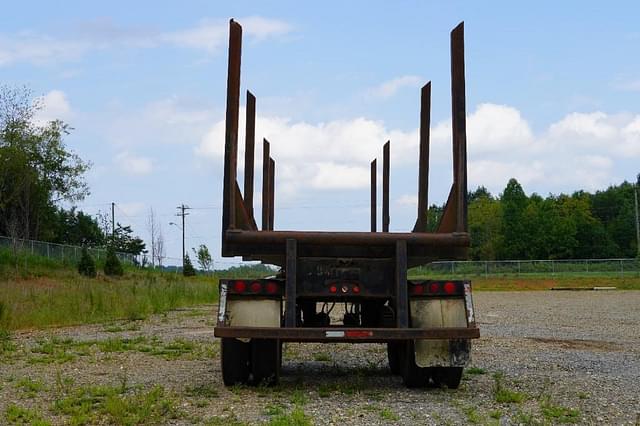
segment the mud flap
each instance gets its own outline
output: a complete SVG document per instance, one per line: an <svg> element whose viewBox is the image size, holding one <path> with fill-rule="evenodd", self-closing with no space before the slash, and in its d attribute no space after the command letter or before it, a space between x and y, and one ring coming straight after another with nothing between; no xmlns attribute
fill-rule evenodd
<svg viewBox="0 0 640 426"><path fill-rule="evenodd" d="M410 301L411 323L413 328L461 327L467 327L467 313L465 307L465 299L422 299ZM470 360L470 341L465 339L439 340L424 340L415 340L415 357L416 365L420 367L465 367Z"/></svg>

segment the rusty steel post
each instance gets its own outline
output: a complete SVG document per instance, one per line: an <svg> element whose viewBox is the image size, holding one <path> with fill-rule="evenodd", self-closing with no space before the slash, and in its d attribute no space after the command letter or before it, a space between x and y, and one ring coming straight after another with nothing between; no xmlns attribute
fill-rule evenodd
<svg viewBox="0 0 640 426"><path fill-rule="evenodd" d="M383 232L389 232L390 217L389 214L389 185L390 163L390 141L387 141L383 148L383 192L382 229Z"/></svg>
<svg viewBox="0 0 640 426"><path fill-rule="evenodd" d="M262 230L268 230L269 226L269 213L270 209L269 205L271 198L269 192L269 185L270 179L269 175L270 161L270 146L269 142L265 139L263 139L263 163L262 186Z"/></svg>
<svg viewBox="0 0 640 426"><path fill-rule="evenodd" d="M371 163L371 191L370 195L371 211L371 232L377 232L377 159L374 159Z"/></svg>
<svg viewBox="0 0 640 426"><path fill-rule="evenodd" d="M467 178L466 121L465 88L464 42L464 21L451 31L451 83L452 105L452 125L454 181L456 201L456 224L455 231L460 232L467 232Z"/></svg>
<svg viewBox="0 0 640 426"><path fill-rule="evenodd" d="M274 222L275 200L275 161L271 158L269 158L269 192L270 196L269 207L269 230L273 232L274 226Z"/></svg>
<svg viewBox="0 0 640 426"><path fill-rule="evenodd" d="M429 175L429 154L430 132L431 85L430 81L421 90L420 128L419 165L418 190L418 204L417 219L414 227L413 232L426 232L427 224L428 195Z"/></svg>
<svg viewBox="0 0 640 426"><path fill-rule="evenodd" d="M225 135L225 149L223 207L222 233L223 253L225 244L225 230L236 228L235 219L235 192L237 165L238 122L239 114L240 83L242 27L232 19L230 21L228 71Z"/></svg>
<svg viewBox="0 0 640 426"><path fill-rule="evenodd" d="M244 188L243 192L245 205L247 212L252 219L254 218L254 205L253 201L254 187L254 172L255 128L256 100L255 96L249 91L247 91L246 116L245 145L244 183Z"/></svg>
<svg viewBox="0 0 640 426"><path fill-rule="evenodd" d="M286 258L285 269L286 273L285 290L285 327L289 327L292 328L296 326L296 294L297 286L296 282L297 274L297 241L294 239L286 239Z"/></svg>
<svg viewBox="0 0 640 426"><path fill-rule="evenodd" d="M395 256L396 260L395 271L395 284L396 306L396 324L398 328L407 328L409 324L408 289L407 288L407 242L404 240L397 240L396 245Z"/></svg>

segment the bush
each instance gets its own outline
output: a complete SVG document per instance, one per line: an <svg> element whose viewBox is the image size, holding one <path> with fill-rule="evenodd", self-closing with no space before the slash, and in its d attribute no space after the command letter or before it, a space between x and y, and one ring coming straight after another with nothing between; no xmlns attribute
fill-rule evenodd
<svg viewBox="0 0 640 426"><path fill-rule="evenodd" d="M107 253L104 267L104 271L106 275L111 276L122 276L124 272L122 265L120 261L117 256L113 247L107 247Z"/></svg>
<svg viewBox="0 0 640 426"><path fill-rule="evenodd" d="M78 272L82 275L92 278L96 277L97 273L95 261L88 251L86 247L83 247L80 260L78 264Z"/></svg>
<svg viewBox="0 0 640 426"><path fill-rule="evenodd" d="M195 268L193 266L191 262L188 254L186 254L184 259L183 266L183 275L186 276L195 276L196 274Z"/></svg>

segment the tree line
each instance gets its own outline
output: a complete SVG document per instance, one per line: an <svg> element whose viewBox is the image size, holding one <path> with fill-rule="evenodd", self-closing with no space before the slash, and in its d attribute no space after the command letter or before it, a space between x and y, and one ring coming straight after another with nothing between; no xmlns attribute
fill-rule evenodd
<svg viewBox="0 0 640 426"><path fill-rule="evenodd" d="M511 178L500 196L494 196L483 186L468 194L468 221L471 238L470 258L474 260L543 259L625 258L637 256L636 226L634 192L640 184L640 174L637 185L626 181L595 192L577 191L570 195L563 194L544 197L534 193L527 197L519 181ZM432 230L436 228L444 207L433 204L429 210L429 225Z"/></svg>

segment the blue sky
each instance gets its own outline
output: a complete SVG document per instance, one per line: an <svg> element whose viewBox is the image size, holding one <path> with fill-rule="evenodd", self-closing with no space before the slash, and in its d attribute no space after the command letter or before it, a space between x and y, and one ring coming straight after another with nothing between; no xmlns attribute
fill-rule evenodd
<svg viewBox="0 0 640 426"><path fill-rule="evenodd" d="M5 4L0 32L0 83L29 86L45 100L41 119L61 118L75 128L66 143L94 166L87 177L93 193L79 207L93 214L116 201L116 217L147 239L146 219L152 206L162 223L169 257L180 258L180 231L169 224L180 202L195 207L187 221L188 247L206 243L219 260L219 248L224 104L225 100L228 18L235 17L244 27L242 90L249 89L257 96L258 138L269 137L277 164L275 229L368 230L368 163L374 156L381 157L381 146L388 138L392 140L391 230L407 230L415 218L417 139L419 86L432 80L432 157L430 201L442 203L450 185L449 31L460 21L465 20L469 169L470 188L482 184L498 195L510 177L517 177L527 192L552 193L599 189L636 176L640 154L640 54L639 5L635 2L532 2L381 2L236 2L232 5L207 1L163 2L44 2L24 1ZM256 152L258 170L261 149Z"/></svg>

